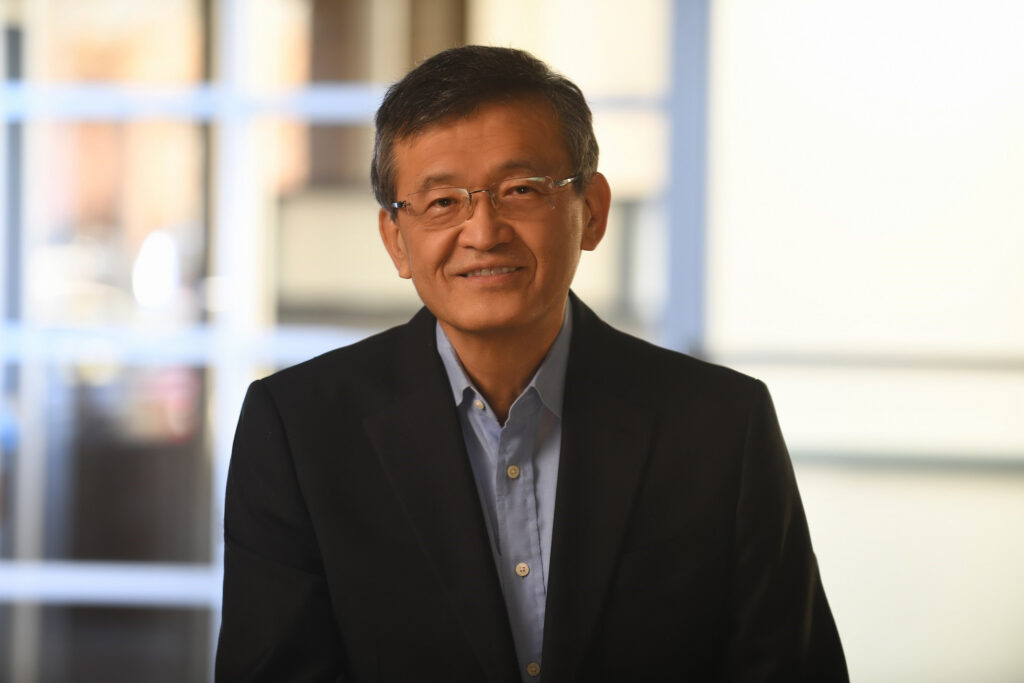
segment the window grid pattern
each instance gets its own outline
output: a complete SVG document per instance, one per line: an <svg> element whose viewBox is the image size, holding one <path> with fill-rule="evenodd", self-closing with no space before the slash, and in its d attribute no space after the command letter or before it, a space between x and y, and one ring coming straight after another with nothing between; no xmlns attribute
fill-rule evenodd
<svg viewBox="0 0 1024 683"><path fill-rule="evenodd" d="M217 639L222 569L222 503L235 419L253 367L289 365L364 337L367 330L286 325L267 329L254 322L257 259L245 248L248 230L256 219L248 199L254 180L250 137L253 124L263 117L287 117L315 124L369 124L386 87L378 83L313 84L289 93L257 94L244 87L242 43L247 32L245 6L240 0L215 2L216 75L210 83L175 88L87 83L38 83L14 79L0 80L0 127L39 121L120 122L153 119L212 125L211 235L213 259L210 270L225 287L224 295L234 303L210 322L152 334L135 327L42 326L25 322L16 315L0 320L0 363L15 365L23 362L78 363L93 361L96 348L134 366L185 364L209 368L213 402L210 407L212 474L211 563L57 561L30 559L0 560L0 604L113 605L210 608L212 639ZM667 98L607 96L590 101L594 109L654 111L664 114L703 101L703 79L693 77L707 65L698 63L674 86L690 90ZM665 340L692 346L700 325L694 307L681 308L666 306L665 329L686 329L684 337ZM20 416L6 415L23 435L30 436L37 395L22 390ZM676 136L698 145L703 135L702 123L680 115L672 116ZM686 187L700 172L700 163L668 188L671 195L699 196L699 188ZM694 239L699 239L699 216L690 216L685 227L686 238L673 251L688 252ZM4 248L17 242L8 238L20 229L9 211L0 217ZM29 437L19 443L18 462L42 462ZM681 11L675 28L703 34L707 27ZM20 187L7 175L8 151L1 146L0 188ZM9 273L1 284L5 296L18 294L17 273ZM3 254L5 262L18 261L24 254ZM25 170L15 163L15 177ZM33 532L41 536L41 524Z"/></svg>

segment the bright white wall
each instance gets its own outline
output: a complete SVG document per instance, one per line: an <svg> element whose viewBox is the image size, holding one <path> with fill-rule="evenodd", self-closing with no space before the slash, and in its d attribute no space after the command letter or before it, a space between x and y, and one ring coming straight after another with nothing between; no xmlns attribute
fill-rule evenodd
<svg viewBox="0 0 1024 683"><path fill-rule="evenodd" d="M1020 586L1024 557L1024 536L1019 529L1024 516L1024 473L999 471L973 473L869 468L797 462L796 469L826 590L843 641L852 681L859 683L1018 683L1024 679L1024 593Z"/></svg>
<svg viewBox="0 0 1024 683"><path fill-rule="evenodd" d="M727 0L713 3L711 72L709 238L710 343L717 348L955 354L1019 353L1024 347L1024 96L1024 4L1015 0L871 0L809 3L796 0Z"/></svg>
<svg viewBox="0 0 1024 683"><path fill-rule="evenodd" d="M1024 255L1024 4L1015 0L875 0L816 2L793 0L719 0L712 2L708 218L708 343L713 355L768 382L793 453L819 559L855 682L1024 681L1024 532Z"/></svg>

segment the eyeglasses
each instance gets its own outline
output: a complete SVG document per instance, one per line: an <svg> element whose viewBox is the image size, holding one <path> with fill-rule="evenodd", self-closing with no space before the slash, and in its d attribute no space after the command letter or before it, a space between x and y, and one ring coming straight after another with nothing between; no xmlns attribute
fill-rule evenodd
<svg viewBox="0 0 1024 683"><path fill-rule="evenodd" d="M560 180L554 180L550 177L530 177L505 179L482 189L472 190L454 187L435 188L410 194L405 201L392 202L391 207L395 209L405 209L414 227L431 230L453 227L467 221L473 215L473 195L486 192L496 213L507 219L528 219L535 218L554 207L553 194L579 179L579 174Z"/></svg>

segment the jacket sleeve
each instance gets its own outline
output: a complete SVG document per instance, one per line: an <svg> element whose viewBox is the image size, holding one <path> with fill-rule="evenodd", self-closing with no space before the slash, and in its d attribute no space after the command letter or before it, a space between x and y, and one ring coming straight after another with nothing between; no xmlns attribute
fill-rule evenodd
<svg viewBox="0 0 1024 683"><path fill-rule="evenodd" d="M759 381L749 415L737 503L735 565L731 596L733 625L724 680L748 683L767 681L805 681L819 683L848 682L848 676L842 647L823 589L793 471L768 390Z"/></svg>
<svg viewBox="0 0 1024 683"><path fill-rule="evenodd" d="M343 659L342 646L333 612L314 530L302 496L281 417L264 382L258 381L249 386L236 432L228 475L225 505L225 545L222 619L214 672L217 681L342 681Z"/></svg>

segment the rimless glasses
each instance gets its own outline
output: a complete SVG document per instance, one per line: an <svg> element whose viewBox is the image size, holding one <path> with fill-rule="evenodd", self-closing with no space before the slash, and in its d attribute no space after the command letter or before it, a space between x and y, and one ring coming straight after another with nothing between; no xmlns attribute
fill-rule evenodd
<svg viewBox="0 0 1024 683"><path fill-rule="evenodd" d="M509 220L536 218L554 207L554 194L580 178L578 174L561 180L554 180L549 176L537 177L509 178L476 190L453 187L440 187L412 193L403 201L392 202L391 207L395 209L405 209L413 227L430 230L449 228L463 223L472 216L474 208L473 195L484 193L488 196L497 214Z"/></svg>

